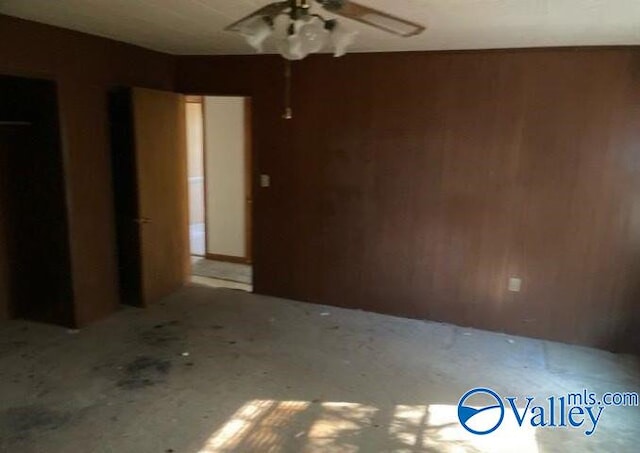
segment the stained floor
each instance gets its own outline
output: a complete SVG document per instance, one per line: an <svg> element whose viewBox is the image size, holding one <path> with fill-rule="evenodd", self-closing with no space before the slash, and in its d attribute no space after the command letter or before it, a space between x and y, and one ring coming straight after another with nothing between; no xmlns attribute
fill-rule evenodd
<svg viewBox="0 0 640 453"><path fill-rule="evenodd" d="M640 408L605 408L595 433L588 438L580 429L533 429L506 422L490 436L475 436L465 431L457 420L457 403L468 389L486 385L502 395L546 397L577 391L639 391L640 367L637 359L595 350L433 323L276 299L233 290L189 287L147 310L127 308L104 321L77 332L51 326L18 321L0 323L0 451L55 452L289 452L497 452L636 451L640 431Z"/></svg>

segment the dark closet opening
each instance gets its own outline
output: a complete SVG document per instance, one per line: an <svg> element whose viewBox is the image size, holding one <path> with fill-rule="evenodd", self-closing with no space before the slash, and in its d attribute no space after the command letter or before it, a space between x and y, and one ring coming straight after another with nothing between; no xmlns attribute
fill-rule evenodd
<svg viewBox="0 0 640 453"><path fill-rule="evenodd" d="M54 82L0 75L0 316L25 319L69 326L74 326L73 299L62 149L60 141L56 87Z"/></svg>

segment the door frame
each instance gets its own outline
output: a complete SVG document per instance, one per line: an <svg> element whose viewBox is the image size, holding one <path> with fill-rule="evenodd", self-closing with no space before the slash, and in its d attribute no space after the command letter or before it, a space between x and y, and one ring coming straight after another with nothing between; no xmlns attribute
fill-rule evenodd
<svg viewBox="0 0 640 453"><path fill-rule="evenodd" d="M199 102L194 99L198 98L202 108L203 130L203 163L205 171L204 179L205 245L205 258L211 260L250 265L253 263L254 249L253 245L254 205L254 161L253 138L253 114L252 97L244 94L221 94L197 92L183 93L188 102ZM244 129L245 193L245 257L240 257L208 253L209 241L207 231L207 204L206 200L208 179L206 173L207 164L206 147L206 115L204 104L204 97L244 98Z"/></svg>

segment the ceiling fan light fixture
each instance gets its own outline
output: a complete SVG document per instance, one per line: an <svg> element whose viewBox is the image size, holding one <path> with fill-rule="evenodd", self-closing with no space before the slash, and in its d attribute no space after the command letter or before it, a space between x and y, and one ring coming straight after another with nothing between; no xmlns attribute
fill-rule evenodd
<svg viewBox="0 0 640 453"><path fill-rule="evenodd" d="M356 30L349 30L344 27L340 23L336 22L332 28L330 36L332 44L334 48L334 57L339 57L343 56L347 53L348 49L355 41L358 31Z"/></svg>
<svg viewBox="0 0 640 453"><path fill-rule="evenodd" d="M268 17L258 16L243 24L238 31L246 40L249 45L254 48L257 52L262 53L264 49L263 50L264 43L269 36L273 33L273 26L271 21Z"/></svg>
<svg viewBox="0 0 640 453"><path fill-rule="evenodd" d="M393 35L407 38L422 33L426 26L380 10L363 5L353 0L277 0L232 23L224 29L242 34L250 45L259 52L263 52L263 46L266 39L273 34L283 37L275 40L276 48L287 60L299 60L312 53L320 52L330 40L334 48L334 56L339 57L346 54L349 46L354 43L358 31L350 31L335 19L326 19L314 11L313 4L335 15L357 21Z"/></svg>
<svg viewBox="0 0 640 453"><path fill-rule="evenodd" d="M319 52L331 42L334 52L334 57L340 57L346 54L349 47L355 42L357 31L347 29L334 18L327 19L313 11L312 3L335 15L360 22L397 36L408 37L417 35L426 29L422 25L358 3L352 0L288 0L277 0L260 8L227 26L225 30L240 33L253 48L262 53L264 44L269 36L276 35L275 46L280 55L285 58L285 112L282 118L289 120L293 118L291 99L292 79L291 74L292 60L301 60L310 54Z"/></svg>
<svg viewBox="0 0 640 453"><path fill-rule="evenodd" d="M323 21L317 17L312 17L301 26L298 32L301 38L304 51L308 54L318 52L323 49L329 40L329 31L327 30Z"/></svg>
<svg viewBox="0 0 640 453"><path fill-rule="evenodd" d="M299 37L295 36L290 36L283 38L277 42L276 46L280 55L286 59L291 61L300 60L304 59L307 55L302 48L302 43Z"/></svg>
<svg viewBox="0 0 640 453"><path fill-rule="evenodd" d="M303 25L302 21L297 20L291 23L287 35L276 42L276 47L281 56L288 60L300 60L305 58L308 54L304 44L304 40L300 32Z"/></svg>

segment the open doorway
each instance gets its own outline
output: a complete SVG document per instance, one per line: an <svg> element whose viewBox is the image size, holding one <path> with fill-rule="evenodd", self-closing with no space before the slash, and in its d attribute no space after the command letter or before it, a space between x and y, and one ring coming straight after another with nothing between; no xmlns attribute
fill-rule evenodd
<svg viewBox="0 0 640 453"><path fill-rule="evenodd" d="M192 281L210 286L225 287L252 291L251 222L252 189L251 184L251 103L249 98L225 96L186 96L186 116L189 198L189 233L192 270Z"/></svg>
<svg viewBox="0 0 640 453"><path fill-rule="evenodd" d="M189 225L190 253L192 257L204 258L206 254L205 229L205 196L204 173L204 150L203 131L204 127L202 98L198 96L187 96L186 101L187 148L188 184L189 208Z"/></svg>

